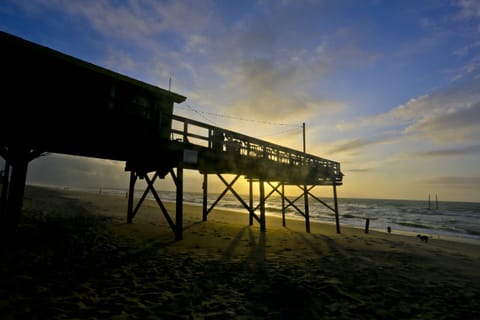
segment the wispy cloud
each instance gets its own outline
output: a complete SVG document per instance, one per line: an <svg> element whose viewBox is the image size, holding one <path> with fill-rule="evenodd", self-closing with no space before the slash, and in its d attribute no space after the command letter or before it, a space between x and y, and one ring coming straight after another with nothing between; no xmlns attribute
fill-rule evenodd
<svg viewBox="0 0 480 320"><path fill-rule="evenodd" d="M20 1L19 5L30 8L56 10L60 10L74 17L86 19L89 25L98 32L107 36L141 40L147 37L166 31L173 31L179 34L186 35L191 34L203 29L208 24L210 19L209 1L202 1L201 5L198 1L175 1L161 2L152 0L138 1L130 0L121 2L108 0L97 1L93 0L85 0L80 2L64 0L43 0L34 2L28 1Z"/></svg>
<svg viewBox="0 0 480 320"><path fill-rule="evenodd" d="M386 112L358 119L348 122L341 122L337 124L337 129L341 131L355 130L365 128L381 128L391 130L391 128L396 128L403 129L405 134L417 134L430 139L440 140L455 132L459 138L469 140L473 137L467 134L469 130L478 126L478 120L480 117L480 79L465 79L465 80L453 83L449 86L431 93L411 100Z"/></svg>
<svg viewBox="0 0 480 320"><path fill-rule="evenodd" d="M312 97L305 89L309 80L313 80L311 73L304 66L292 64L282 60L274 61L263 59L253 59L230 67L224 66L220 72L226 83L224 90L232 93L231 102L225 106L231 113L255 115L261 119L291 119L294 114L296 118L304 118L316 112L336 110L340 111L344 107L341 103L325 99Z"/></svg>
<svg viewBox="0 0 480 320"><path fill-rule="evenodd" d="M471 188L480 188L480 177L478 176L439 176L437 177L433 177L422 181L427 184L434 185L440 185L460 187Z"/></svg>
<svg viewBox="0 0 480 320"><path fill-rule="evenodd" d="M420 120L406 128L405 132L419 134L436 141L445 141L446 138L450 139L449 142L456 141L474 141L478 139L478 137L471 133L476 133L479 131L478 124L480 117L480 101L474 105L456 109L454 108L445 110L441 113L431 115L426 115Z"/></svg>
<svg viewBox="0 0 480 320"><path fill-rule="evenodd" d="M469 19L473 17L480 17L480 3L476 0L460 0L456 2L458 3L457 4L460 8L460 13L458 14L458 18L463 19Z"/></svg>
<svg viewBox="0 0 480 320"><path fill-rule="evenodd" d="M427 157L438 157L459 156L476 154L480 154L480 145L470 145L472 146L467 146L455 148L451 148L432 150L416 152L411 154L412 156Z"/></svg>
<svg viewBox="0 0 480 320"><path fill-rule="evenodd" d="M362 173L371 172L372 170L373 169L365 168L355 168L351 169L347 169L346 173L347 172L349 172Z"/></svg>
<svg viewBox="0 0 480 320"><path fill-rule="evenodd" d="M398 134L394 132L389 132L376 136L361 138L356 138L344 141L338 142L328 151L331 153L345 152L360 149L368 146L380 144L391 143L398 139Z"/></svg>
<svg viewBox="0 0 480 320"><path fill-rule="evenodd" d="M420 97L410 99L407 103L398 106L387 112L365 117L348 122L346 121L340 122L335 126L339 131L352 130L367 127L371 128L375 127L379 128L386 127L407 125L412 122L417 118L421 116L421 112L426 108L431 98L428 94Z"/></svg>

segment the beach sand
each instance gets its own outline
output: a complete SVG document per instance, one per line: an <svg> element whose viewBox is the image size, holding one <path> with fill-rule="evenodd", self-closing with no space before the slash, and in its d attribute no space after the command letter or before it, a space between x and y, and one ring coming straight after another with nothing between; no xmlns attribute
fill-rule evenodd
<svg viewBox="0 0 480 320"><path fill-rule="evenodd" d="M155 201L146 201L140 209L132 224L125 224L127 203L125 198L98 194L56 190L29 186L26 190L22 222L18 229L15 249L3 254L0 264L0 319L9 319L480 319L480 244L432 239L426 244L416 237L370 231L367 235L361 230L342 226L342 234L336 234L335 225L311 223L311 233L306 233L304 222L287 220L287 227L283 227L279 218L267 216L267 231L262 233L257 223L248 227L248 214L218 210L211 211L207 222L202 222L201 207L184 205L184 239L176 242L173 234ZM170 212L174 212L174 204L165 203Z"/></svg>

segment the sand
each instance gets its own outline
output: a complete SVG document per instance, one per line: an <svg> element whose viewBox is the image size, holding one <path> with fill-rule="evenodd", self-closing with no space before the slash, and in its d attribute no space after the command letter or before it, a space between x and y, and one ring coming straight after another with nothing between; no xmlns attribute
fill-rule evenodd
<svg viewBox="0 0 480 320"><path fill-rule="evenodd" d="M367 234L360 230L342 226L342 234L336 234L334 225L312 223L311 233L306 233L304 222L287 220L287 227L282 227L280 219L267 216L267 232L261 233L258 224L249 227L247 214L216 210L211 212L206 223L201 221L201 208L185 205L184 240L174 241L173 233L155 202L149 201L142 206L132 224L125 224L126 200L122 197L28 187L25 197L22 222L18 229L15 249L3 254L0 263L0 319L480 319L480 244L433 239L424 244L417 237L371 231ZM175 204L165 204L172 213Z"/></svg>

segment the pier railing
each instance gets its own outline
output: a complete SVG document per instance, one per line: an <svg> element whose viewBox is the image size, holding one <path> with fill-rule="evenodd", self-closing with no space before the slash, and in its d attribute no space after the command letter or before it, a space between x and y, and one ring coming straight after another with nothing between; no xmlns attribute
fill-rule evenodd
<svg viewBox="0 0 480 320"><path fill-rule="evenodd" d="M334 176L336 179L341 181L343 175L340 169L340 163L279 145L249 136L176 115L172 115L172 120L171 139L177 141L194 145L222 152L231 152L247 157L268 159L277 163L297 166L324 167L329 176Z"/></svg>

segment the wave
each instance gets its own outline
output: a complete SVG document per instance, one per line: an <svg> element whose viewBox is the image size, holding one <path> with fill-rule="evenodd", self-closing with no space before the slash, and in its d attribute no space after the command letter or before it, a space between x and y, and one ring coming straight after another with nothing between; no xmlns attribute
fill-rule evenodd
<svg viewBox="0 0 480 320"><path fill-rule="evenodd" d="M395 223L401 226L416 228L425 229L432 229L432 226L428 226L421 224L417 223L405 222L397 222Z"/></svg>

